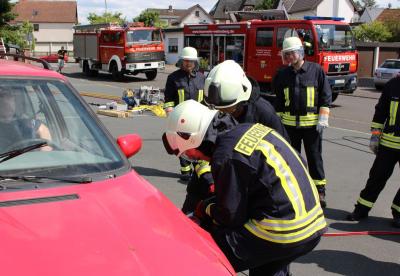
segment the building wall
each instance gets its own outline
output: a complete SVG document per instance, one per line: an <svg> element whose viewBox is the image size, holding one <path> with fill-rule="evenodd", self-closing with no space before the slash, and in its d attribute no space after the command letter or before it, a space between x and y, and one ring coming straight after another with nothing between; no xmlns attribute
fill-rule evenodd
<svg viewBox="0 0 400 276"><path fill-rule="evenodd" d="M34 31L33 35L36 41L36 46L34 52L36 54L49 53L53 53L58 51L62 46L69 51L73 51L73 23L32 23L35 24L39 24L39 31Z"/></svg>
<svg viewBox="0 0 400 276"><path fill-rule="evenodd" d="M180 24L179 26L182 27L187 24L192 24L207 23L213 23L209 16L202 11L202 10L198 8L199 9L195 9L186 17L184 19ZM196 16L196 11L199 11L199 17Z"/></svg>
<svg viewBox="0 0 400 276"><path fill-rule="evenodd" d="M339 17L344 17L346 22L352 22L352 18L354 17L354 10L353 6L349 0L324 0L318 5L317 10L317 15L320 16L326 16L330 17L334 16Z"/></svg>
<svg viewBox="0 0 400 276"><path fill-rule="evenodd" d="M183 32L181 29L180 31L174 32L165 32L165 49L166 63L169 64L175 64L178 60L184 44L184 37ZM168 50L170 50L170 38L177 39L177 43L178 47L177 48L177 52L172 52L172 53Z"/></svg>

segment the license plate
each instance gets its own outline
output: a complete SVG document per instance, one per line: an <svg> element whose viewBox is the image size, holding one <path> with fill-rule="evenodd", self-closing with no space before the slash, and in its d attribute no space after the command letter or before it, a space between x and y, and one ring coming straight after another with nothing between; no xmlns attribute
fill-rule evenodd
<svg viewBox="0 0 400 276"><path fill-rule="evenodd" d="M392 78L392 74L390 73L382 73L382 78L384 78L388 79Z"/></svg>
<svg viewBox="0 0 400 276"><path fill-rule="evenodd" d="M343 79L338 79L340 80L335 80L335 84L344 84L345 82L345 80Z"/></svg>

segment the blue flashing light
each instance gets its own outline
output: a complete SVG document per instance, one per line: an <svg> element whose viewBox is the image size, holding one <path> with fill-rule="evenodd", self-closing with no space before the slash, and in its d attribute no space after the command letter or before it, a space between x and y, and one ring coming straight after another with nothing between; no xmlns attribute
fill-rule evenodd
<svg viewBox="0 0 400 276"><path fill-rule="evenodd" d="M343 21L346 19L342 17L328 17L312 16L304 16L304 19L307 20L328 20L339 21Z"/></svg>

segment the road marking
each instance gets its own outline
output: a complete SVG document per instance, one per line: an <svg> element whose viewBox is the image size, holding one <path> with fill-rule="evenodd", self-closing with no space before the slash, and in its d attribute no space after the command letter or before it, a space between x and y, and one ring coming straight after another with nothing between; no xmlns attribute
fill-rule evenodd
<svg viewBox="0 0 400 276"><path fill-rule="evenodd" d="M370 135L370 133L367 133L355 130L348 129L336 127L330 127L328 128L334 129L347 131L361 134Z"/></svg>
<svg viewBox="0 0 400 276"><path fill-rule="evenodd" d="M334 119L337 119L351 122L365 124L369 125L370 123L371 122L366 122L354 120L343 118L342 117L330 116Z"/></svg>

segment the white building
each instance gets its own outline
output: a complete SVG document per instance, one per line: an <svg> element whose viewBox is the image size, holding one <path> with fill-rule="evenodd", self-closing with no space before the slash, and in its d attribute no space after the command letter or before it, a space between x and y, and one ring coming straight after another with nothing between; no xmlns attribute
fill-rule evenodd
<svg viewBox="0 0 400 276"><path fill-rule="evenodd" d="M73 25L77 24L77 4L76 0L21 0L14 6L13 11L17 16L13 23L18 24L28 20L34 27L33 37L36 45L34 51L34 55L39 55L57 52L62 46L69 51L73 51Z"/></svg>

